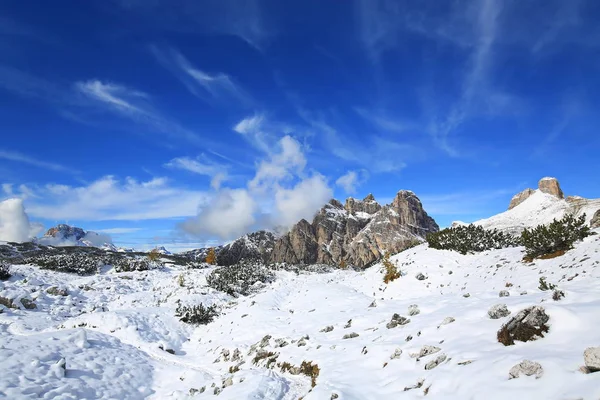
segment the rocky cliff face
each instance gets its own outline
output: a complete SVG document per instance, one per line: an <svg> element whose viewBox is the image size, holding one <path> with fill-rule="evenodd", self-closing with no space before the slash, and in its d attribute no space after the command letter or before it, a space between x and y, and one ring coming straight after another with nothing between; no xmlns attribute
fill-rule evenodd
<svg viewBox="0 0 600 400"><path fill-rule="evenodd" d="M558 180L555 178L550 177L546 177L541 179L538 183L538 190L544 193L550 194L560 199L564 199L564 194L560 187ZM519 205L533 194L535 190L528 188L515 195L511 200L508 208L509 210Z"/></svg>
<svg viewBox="0 0 600 400"><path fill-rule="evenodd" d="M278 262L310 264L315 263L338 265L343 261L348 264L362 267L380 258L387 251L398 252L414 242L423 240L427 233L439 230L438 224L424 211L420 201L415 194L409 191L399 191L391 204L382 206L370 194L362 200L348 198L344 206L338 200L332 200L317 213L312 222L302 220L293 226L291 230L276 241L270 258L270 262Z"/></svg>
<svg viewBox="0 0 600 400"><path fill-rule="evenodd" d="M82 228L74 227L64 224L60 224L55 227L50 228L46 233L45 236L63 240L72 240L76 241L80 240L85 237L86 233Z"/></svg>
<svg viewBox="0 0 600 400"><path fill-rule="evenodd" d="M229 266L237 263L243 259L259 260L266 263L269 259L275 242L275 237L273 233L266 231L259 231L245 235L233 242L222 246L217 253L217 265Z"/></svg>

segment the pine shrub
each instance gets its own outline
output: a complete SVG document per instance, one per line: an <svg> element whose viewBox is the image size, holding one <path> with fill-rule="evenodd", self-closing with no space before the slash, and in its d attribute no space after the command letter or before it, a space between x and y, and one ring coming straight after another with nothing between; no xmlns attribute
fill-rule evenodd
<svg viewBox="0 0 600 400"><path fill-rule="evenodd" d="M390 253L386 252L382 260L382 263L385 269L385 274L383 280L387 284L401 277L401 273L394 262L390 261Z"/></svg>
<svg viewBox="0 0 600 400"><path fill-rule="evenodd" d="M523 230L521 237L521 244L526 247L526 259L531 259L555 253L564 254L564 252L571 249L574 242L581 240L590 235L590 227L585 224L585 214L576 219L573 215L565 215L562 219L558 220L554 219L550 224L537 226L536 228Z"/></svg>
<svg viewBox="0 0 600 400"><path fill-rule="evenodd" d="M208 324L213 321L216 316L218 316L218 312L215 305L213 305L206 307L201 303L199 305L193 306L183 306L179 304L176 310L176 316L179 317L182 322L195 325L204 325Z"/></svg>
<svg viewBox="0 0 600 400"><path fill-rule="evenodd" d="M498 249L517 246L519 245L519 240L511 235L495 229L487 230L480 226L471 224L469 225L453 227L444 229L438 232L428 234L426 239L430 247L435 249L456 251L462 254L466 254L470 252L479 252L492 249Z"/></svg>
<svg viewBox="0 0 600 400"><path fill-rule="evenodd" d="M248 261L243 261L238 264L224 267L220 267L211 272L207 277L207 282L208 286L233 296L241 295L245 296L257 291L266 284L272 282L275 277L273 272L260 264Z"/></svg>
<svg viewBox="0 0 600 400"><path fill-rule="evenodd" d="M11 277L10 268L8 264L0 261L0 281L5 281L9 279Z"/></svg>

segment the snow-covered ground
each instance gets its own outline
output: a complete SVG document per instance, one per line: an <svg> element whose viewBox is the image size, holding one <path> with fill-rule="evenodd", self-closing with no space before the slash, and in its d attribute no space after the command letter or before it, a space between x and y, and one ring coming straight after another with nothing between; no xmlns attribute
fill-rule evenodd
<svg viewBox="0 0 600 400"><path fill-rule="evenodd" d="M430 249L424 244L392 257L405 275L385 286L379 264L362 272L342 270L318 275L278 271L277 280L258 294L237 299L206 287L206 276L212 269L197 270L174 267L142 272L116 273L110 268L95 276L84 277L47 271L25 265L12 267L13 277L0 284L0 295L20 304L21 297L33 300L38 307L32 310L3 308L0 318L0 398L58 398L169 399L214 397L215 389L223 399L332 399L391 399L399 398L476 399L600 399L600 373L584 374L581 370L584 348L600 346L600 235L593 235L559 258L522 263L522 248L501 249L472 255ZM496 332L509 317L493 320L486 315L489 307L504 302L513 315L527 306L542 305L550 317L550 331L543 339L506 347L496 341ZM195 327L180 322L174 315L178 300L185 304L216 304L222 307L221 315L210 325ZM525 377L509 380L509 368L526 359L540 363L545 371L541 378ZM318 365L319 373L311 391L311 378L280 371L283 362L299 367L303 361ZM552 292L537 289L541 275L564 291L567 297L557 302L551 299ZM385 327L395 312L410 319L408 324L389 329ZM437 346L441 351L418 359L410 356L426 345ZM447 357L438 367L425 371L425 365L443 354ZM46 290L54 286L67 291L68 296L50 295ZM408 307L416 304L421 312L410 317ZM499 297L500 290L509 290L510 297ZM456 321L442 326L445 318L453 317ZM417 273L425 274L426 280L416 280ZM353 332L358 337L342 339ZM321 331L328 326L334 327L330 332Z"/></svg>

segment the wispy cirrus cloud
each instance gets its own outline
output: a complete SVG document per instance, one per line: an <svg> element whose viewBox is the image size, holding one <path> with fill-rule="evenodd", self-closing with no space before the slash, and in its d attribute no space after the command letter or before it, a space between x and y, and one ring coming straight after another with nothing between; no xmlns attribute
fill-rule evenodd
<svg viewBox="0 0 600 400"><path fill-rule="evenodd" d="M364 170L350 170L335 181L336 185L342 187L347 194L352 194L356 193L357 188L361 185L367 180L368 176L368 171Z"/></svg>
<svg viewBox="0 0 600 400"><path fill-rule="evenodd" d="M210 103L215 102L228 103L232 100L244 105L248 105L252 104L252 99L229 75L220 72L214 73L209 73L201 70L192 64L185 56L175 49L170 47L160 47L156 45L151 45L150 50L159 63L175 75L192 94Z"/></svg>
<svg viewBox="0 0 600 400"><path fill-rule="evenodd" d="M164 166L168 168L184 170L196 174L206 176L211 178L211 187L216 190L220 189L221 184L228 179L228 167L225 165L216 163L208 159L205 155L202 155L196 159L188 157L178 157L171 160Z"/></svg>
<svg viewBox="0 0 600 400"><path fill-rule="evenodd" d="M71 168L69 168L60 164L45 161L34 158L18 152L0 149L0 159L15 162L26 164L45 169L55 171L65 172L76 173L77 171Z"/></svg>
<svg viewBox="0 0 600 400"><path fill-rule="evenodd" d="M103 110L112 112L128 118L153 130L167 136L185 140L191 143L201 144L201 138L194 132L182 126L176 122L164 116L158 111L153 108L149 103L150 96L146 93L141 91L111 82L105 82L95 79L91 80L76 82L74 86L78 92L91 101L93 105Z"/></svg>
<svg viewBox="0 0 600 400"><path fill-rule="evenodd" d="M206 0L202 1L188 0L178 0L174 1L162 0L147 1L143 0L117 0L116 2L121 8L142 18L154 29L181 32L198 32L210 34L228 35L239 38L257 50L264 51L274 33L259 0Z"/></svg>

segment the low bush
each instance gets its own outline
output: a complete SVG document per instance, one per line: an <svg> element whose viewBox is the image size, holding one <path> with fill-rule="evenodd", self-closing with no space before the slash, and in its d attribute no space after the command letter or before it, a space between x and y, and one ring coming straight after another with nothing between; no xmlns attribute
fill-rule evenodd
<svg viewBox="0 0 600 400"><path fill-rule="evenodd" d="M208 286L220 291L227 293L233 296L243 295L245 296L257 291L266 284L272 282L275 278L274 273L262 265L247 261L243 261L236 265L218 268L211 272L207 277Z"/></svg>
<svg viewBox="0 0 600 400"><path fill-rule="evenodd" d="M495 229L487 230L480 226L471 224L471 225L460 226L444 229L438 232L428 234L426 240L431 248L443 250L451 250L466 254L469 252L479 252L492 249L498 249L517 246L520 244L518 239L511 235Z"/></svg>
<svg viewBox="0 0 600 400"><path fill-rule="evenodd" d="M570 250L576 241L581 240L590 235L590 228L585 222L585 214L576 219L573 215L565 215L562 219L558 220L554 219L550 224L544 225L540 225L532 229L524 229L521 235L521 242L526 250L526 259L531 259L555 253L559 255L564 254L565 251Z"/></svg>
<svg viewBox="0 0 600 400"><path fill-rule="evenodd" d="M113 265L115 272L122 272L145 271L161 267L160 263L156 261L153 261L149 258L135 258L125 257L115 261Z"/></svg>
<svg viewBox="0 0 600 400"><path fill-rule="evenodd" d="M176 309L176 316L179 317L182 322L195 325L204 325L208 324L213 321L216 316L218 316L218 312L215 305L213 305L206 307L202 303L195 306L182 306L180 303Z"/></svg>
<svg viewBox="0 0 600 400"><path fill-rule="evenodd" d="M60 272L73 273L80 275L90 275L98 273L100 266L106 264L104 259L93 254L79 253L64 253L62 254L42 254L26 258L24 261L27 264L31 264L36 265L43 269L47 269Z"/></svg>
<svg viewBox="0 0 600 400"><path fill-rule="evenodd" d="M8 264L4 262L0 261L0 281L4 281L9 279L11 277L10 268Z"/></svg>

